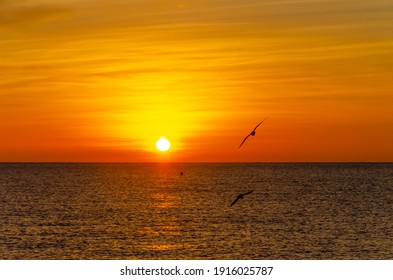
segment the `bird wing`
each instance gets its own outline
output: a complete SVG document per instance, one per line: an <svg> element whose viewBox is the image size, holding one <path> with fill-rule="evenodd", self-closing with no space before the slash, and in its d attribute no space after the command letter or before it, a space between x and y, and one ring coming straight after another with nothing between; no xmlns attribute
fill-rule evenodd
<svg viewBox="0 0 393 280"><path fill-rule="evenodd" d="M266 118L258 124L254 129L253 132L255 132L255 131L266 119Z"/></svg>
<svg viewBox="0 0 393 280"><path fill-rule="evenodd" d="M239 197L237 197L231 204L230 206L233 206L239 199Z"/></svg>
<svg viewBox="0 0 393 280"><path fill-rule="evenodd" d="M247 136L246 136L238 148L240 148L250 135L250 134Z"/></svg>
<svg viewBox="0 0 393 280"><path fill-rule="evenodd" d="M250 191L241 195L244 195L242 196L250 194L255 190L251 190L253 191Z"/></svg>

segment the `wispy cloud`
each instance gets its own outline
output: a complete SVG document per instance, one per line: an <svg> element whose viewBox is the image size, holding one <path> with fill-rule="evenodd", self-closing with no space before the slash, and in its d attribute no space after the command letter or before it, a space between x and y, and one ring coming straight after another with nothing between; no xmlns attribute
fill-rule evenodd
<svg viewBox="0 0 393 280"><path fill-rule="evenodd" d="M13 2L4 0L0 4L0 30L8 26L17 27L22 27L27 26L31 24L36 24L53 21L67 17L71 15L73 11L70 7L58 5L37 5L21 4L17 5Z"/></svg>

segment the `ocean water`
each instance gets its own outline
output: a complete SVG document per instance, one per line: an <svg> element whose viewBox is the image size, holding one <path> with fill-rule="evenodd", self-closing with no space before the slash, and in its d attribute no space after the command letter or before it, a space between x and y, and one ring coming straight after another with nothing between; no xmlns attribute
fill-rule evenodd
<svg viewBox="0 0 393 280"><path fill-rule="evenodd" d="M298 163L294 164L242 163L159 163L128 164L82 163L0 163L0 259L94 259L98 260L121 259L224 259L246 260L263 259L295 260L304 259L393 259L393 163ZM240 194L251 190L255 191L229 208L230 203Z"/></svg>

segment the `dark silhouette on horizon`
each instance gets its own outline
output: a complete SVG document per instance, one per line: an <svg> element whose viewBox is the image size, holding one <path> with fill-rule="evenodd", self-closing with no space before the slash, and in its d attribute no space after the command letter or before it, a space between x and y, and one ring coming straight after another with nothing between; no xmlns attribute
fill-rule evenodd
<svg viewBox="0 0 393 280"><path fill-rule="evenodd" d="M251 194L254 190L248 192L247 193L239 194L235 200L231 203L230 207L234 205L239 199L243 199L245 195Z"/></svg>
<svg viewBox="0 0 393 280"><path fill-rule="evenodd" d="M240 148L244 143L247 139L247 138L251 136L255 136L256 132L256 130L266 119L266 118L260 122L253 130L250 134L246 136L238 148Z"/></svg>

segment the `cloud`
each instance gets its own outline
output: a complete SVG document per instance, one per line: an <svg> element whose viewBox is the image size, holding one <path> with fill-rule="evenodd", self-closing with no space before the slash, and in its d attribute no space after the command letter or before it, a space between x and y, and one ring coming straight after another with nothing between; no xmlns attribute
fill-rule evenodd
<svg viewBox="0 0 393 280"><path fill-rule="evenodd" d="M0 0L0 27L15 26L23 26L42 23L56 20L68 17L72 14L72 9L68 7L55 5L36 5L32 6L24 5L15 5L8 1L4 0Z"/></svg>

